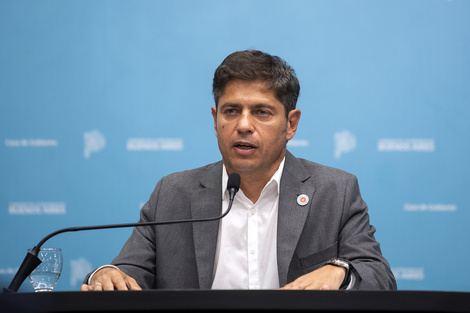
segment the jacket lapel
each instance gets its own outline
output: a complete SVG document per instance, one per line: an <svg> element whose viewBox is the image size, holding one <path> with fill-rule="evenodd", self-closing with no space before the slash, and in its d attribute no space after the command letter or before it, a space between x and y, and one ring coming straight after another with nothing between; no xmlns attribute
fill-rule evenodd
<svg viewBox="0 0 470 313"><path fill-rule="evenodd" d="M199 283L201 289L207 289L211 288L218 234L219 224L219 220L207 222L199 222L193 223L193 233L197 271ZM222 201L222 162L218 162L214 166L209 167L205 175L201 175L199 188L192 194L191 209L191 214L193 219L202 218L207 218L216 217L221 215Z"/></svg>
<svg viewBox="0 0 470 313"><path fill-rule="evenodd" d="M279 281L281 287L287 283L288 269L301 234L312 202L311 200L315 191L313 186L309 181L310 175L304 167L302 163L287 151L286 155L286 159L280 186L278 217L277 244L278 269ZM307 195L310 200L306 205L301 205L296 202L299 195Z"/></svg>

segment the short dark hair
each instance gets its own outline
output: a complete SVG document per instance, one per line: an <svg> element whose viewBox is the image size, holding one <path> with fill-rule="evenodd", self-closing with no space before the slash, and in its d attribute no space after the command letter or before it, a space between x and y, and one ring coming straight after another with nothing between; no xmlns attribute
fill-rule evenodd
<svg viewBox="0 0 470 313"><path fill-rule="evenodd" d="M269 83L269 89L274 91L274 96L285 106L286 115L292 110L296 108L296 104L300 90L300 86L294 70L284 60L277 56L273 56L257 50L244 50L235 52L226 57L219 67L215 71L213 82L213 93L216 107L220 98L223 94L226 86L231 79L249 80L263 80Z"/></svg>

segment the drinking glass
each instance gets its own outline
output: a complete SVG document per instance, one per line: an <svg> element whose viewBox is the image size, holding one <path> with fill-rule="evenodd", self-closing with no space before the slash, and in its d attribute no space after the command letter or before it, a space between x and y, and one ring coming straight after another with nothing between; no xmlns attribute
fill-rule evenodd
<svg viewBox="0 0 470 313"><path fill-rule="evenodd" d="M41 248L39 252L38 257L42 262L29 276L30 281L32 285L36 292L52 291L58 280L60 276L62 270L63 262L62 256L62 252L60 248ZM27 250L30 251L31 249Z"/></svg>

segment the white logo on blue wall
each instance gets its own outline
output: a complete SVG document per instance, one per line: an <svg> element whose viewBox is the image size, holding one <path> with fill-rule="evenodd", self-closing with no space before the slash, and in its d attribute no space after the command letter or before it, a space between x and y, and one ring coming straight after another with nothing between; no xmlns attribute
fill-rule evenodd
<svg viewBox="0 0 470 313"><path fill-rule="evenodd" d="M403 207L404 212L405 211L412 212L456 212L457 210L457 205L453 204L431 203L425 203L415 204L405 203Z"/></svg>
<svg viewBox="0 0 470 313"><path fill-rule="evenodd" d="M354 150L356 147L357 141L356 143L356 138L349 130L345 130L340 132L335 132L334 136L335 144L335 148L334 155L336 159L340 159L342 154L344 153L348 153Z"/></svg>
<svg viewBox="0 0 470 313"><path fill-rule="evenodd" d="M183 138L130 138L127 140L126 149L129 151L183 151L184 147Z"/></svg>
<svg viewBox="0 0 470 313"><path fill-rule="evenodd" d="M4 142L6 147L14 147L12 148L21 147L57 147L58 145L58 140L54 139L10 139L6 138Z"/></svg>
<svg viewBox="0 0 470 313"><path fill-rule="evenodd" d="M66 206L65 202L10 202L8 207L8 211L10 215L66 215Z"/></svg>
<svg viewBox="0 0 470 313"><path fill-rule="evenodd" d="M96 153L104 149L106 145L106 139L104 135L102 134L97 130L91 130L93 131L85 132L84 135L84 157L85 159L89 159L92 153Z"/></svg>
<svg viewBox="0 0 470 313"><path fill-rule="evenodd" d="M308 147L309 145L309 141L304 139L293 139L289 141L288 140L287 147L291 148L296 147Z"/></svg>
<svg viewBox="0 0 470 313"><path fill-rule="evenodd" d="M80 259L71 260L70 264L71 266L71 275L70 282L71 286L76 286L78 282L80 284L81 284L86 276L86 275L92 271L92 266L87 260L83 258L78 258Z"/></svg>
<svg viewBox="0 0 470 313"><path fill-rule="evenodd" d="M420 281L425 279L425 275L424 268L423 268L401 267L399 268L393 268L391 269L394 275L396 280L409 280Z"/></svg>
<svg viewBox="0 0 470 313"><path fill-rule="evenodd" d="M17 272L19 268L18 267L14 268L10 267L5 267L7 268L0 268L0 275L15 275Z"/></svg>
<svg viewBox="0 0 470 313"><path fill-rule="evenodd" d="M436 148L435 142L433 138L421 139L417 138L405 139L400 139L384 138L379 140L377 146L377 150L381 152L434 152Z"/></svg>

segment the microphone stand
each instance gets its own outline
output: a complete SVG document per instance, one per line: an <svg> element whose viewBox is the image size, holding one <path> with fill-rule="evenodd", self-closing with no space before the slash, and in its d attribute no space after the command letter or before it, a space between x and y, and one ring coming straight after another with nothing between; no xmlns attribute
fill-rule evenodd
<svg viewBox="0 0 470 313"><path fill-rule="evenodd" d="M50 238L61 233L68 232L88 230L105 229L116 228L135 227L148 226L165 225L181 223L214 221L221 219L227 215L231 209L235 195L238 191L240 183L240 176L236 173L232 173L229 177L227 187L229 194L229 204L227 210L221 215L217 217L207 218L164 221L160 221L140 223L133 223L117 224L93 226L75 227L64 228L56 231L46 236L35 246L28 252L19 269L10 284L8 288L3 288L3 293L16 293L23 282L34 269L42 263L38 256L41 246Z"/></svg>

